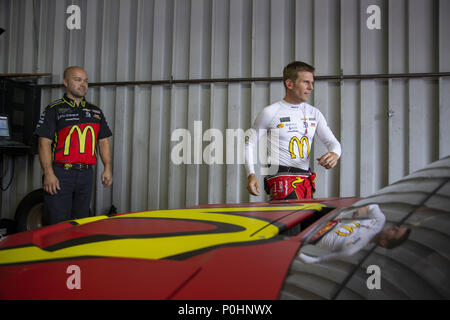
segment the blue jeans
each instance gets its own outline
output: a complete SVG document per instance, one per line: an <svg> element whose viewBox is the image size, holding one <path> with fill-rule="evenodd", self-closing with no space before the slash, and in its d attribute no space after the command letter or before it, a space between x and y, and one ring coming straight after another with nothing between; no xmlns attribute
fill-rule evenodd
<svg viewBox="0 0 450 320"><path fill-rule="evenodd" d="M60 188L55 195L50 195L49 193L45 193L44 200L44 215L43 219L44 224L48 225L74 219L84 218L89 216L89 212L92 193L93 181L93 168L90 167L86 170L80 170L72 169L68 170L57 166L53 166L55 174L59 181Z"/></svg>

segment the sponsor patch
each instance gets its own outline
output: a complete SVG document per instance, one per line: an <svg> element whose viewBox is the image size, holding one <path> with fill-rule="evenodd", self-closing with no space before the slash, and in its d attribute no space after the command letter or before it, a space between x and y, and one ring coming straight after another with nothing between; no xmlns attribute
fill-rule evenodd
<svg viewBox="0 0 450 320"><path fill-rule="evenodd" d="M60 114L57 116L57 120L59 120L63 118L67 121L70 120L72 120L73 117L78 117L78 114L76 113L68 113L66 114Z"/></svg>
<svg viewBox="0 0 450 320"><path fill-rule="evenodd" d="M288 127L288 132L298 132L298 127L297 125L292 123L292 125L291 123Z"/></svg>
<svg viewBox="0 0 450 320"><path fill-rule="evenodd" d="M72 110L71 108L63 107L58 109L58 113L62 113L63 114L68 112Z"/></svg>

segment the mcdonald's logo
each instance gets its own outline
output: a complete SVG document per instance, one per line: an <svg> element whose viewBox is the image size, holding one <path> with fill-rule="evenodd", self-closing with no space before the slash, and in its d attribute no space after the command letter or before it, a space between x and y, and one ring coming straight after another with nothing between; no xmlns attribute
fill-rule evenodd
<svg viewBox="0 0 450 320"><path fill-rule="evenodd" d="M78 134L79 142L80 154L84 154L86 150L86 145L87 133L89 130L91 134L92 144L92 155L94 155L95 151L95 139L96 141L95 131L93 127L89 125L88 125L82 130L78 125L74 125L70 130L65 140L64 147L64 153L62 153L66 156L69 155L70 151L71 137L74 131L76 130Z"/></svg>
<svg viewBox="0 0 450 320"><path fill-rule="evenodd" d="M294 142L295 142L299 150L300 159L301 158L305 158L304 155L303 149L304 145L303 144L305 143L307 147L307 159L309 156L310 150L310 146L308 138L305 136L303 136L299 141L298 137L294 136L295 137L292 137L289 143L289 149L291 156L292 159L296 158L296 156L294 152Z"/></svg>
<svg viewBox="0 0 450 320"><path fill-rule="evenodd" d="M355 222L351 223L352 224L341 226L343 227L336 231L337 234L341 236L348 236L352 234L354 230L354 229L359 228L360 224Z"/></svg>
<svg viewBox="0 0 450 320"><path fill-rule="evenodd" d="M297 177L296 180L292 181L291 185L294 189L297 188L297 184L301 183L305 180L299 177Z"/></svg>

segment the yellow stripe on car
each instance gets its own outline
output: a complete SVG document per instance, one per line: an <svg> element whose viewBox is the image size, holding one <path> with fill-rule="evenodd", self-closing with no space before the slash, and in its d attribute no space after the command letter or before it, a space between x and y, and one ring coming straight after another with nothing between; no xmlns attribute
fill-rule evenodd
<svg viewBox="0 0 450 320"><path fill-rule="evenodd" d="M203 249L216 246L269 239L279 234L279 228L264 219L245 215L239 215L239 212L258 212L305 210L315 210L320 211L327 206L317 203L293 205L292 206L260 207L205 208L174 210L148 211L110 217L102 216L91 217L71 221L79 225L83 225L109 219L148 218L194 220L204 223L222 223L240 227L239 231L212 232L208 229L202 234L195 234L185 235L176 233L154 237L150 236L139 238L128 237L104 240L93 238L92 242L76 244L76 238L73 245L59 249L49 251L33 245L0 250L0 265L72 258L93 256L98 257L112 257L150 259L162 259ZM76 232L76 226L69 230Z"/></svg>

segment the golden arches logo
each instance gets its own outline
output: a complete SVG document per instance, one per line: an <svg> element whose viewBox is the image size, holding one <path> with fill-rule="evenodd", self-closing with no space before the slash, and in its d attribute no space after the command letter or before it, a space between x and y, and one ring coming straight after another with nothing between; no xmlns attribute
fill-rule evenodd
<svg viewBox="0 0 450 320"><path fill-rule="evenodd" d="M289 143L289 149L291 156L291 157L293 160L296 156L294 152L294 143L296 143L299 150L299 154L301 158L304 158L303 148L304 146L303 144L305 143L307 147L307 157L309 157L310 150L310 146L308 138L305 136L304 135L301 139L297 139L299 138L295 136L293 137L292 137Z"/></svg>
<svg viewBox="0 0 450 320"><path fill-rule="evenodd" d="M336 232L339 236L343 236L345 237L351 235L354 231L354 229L359 228L360 224L354 222L348 225L345 225L343 226L338 230ZM348 232L345 232L346 231Z"/></svg>
<svg viewBox="0 0 450 320"><path fill-rule="evenodd" d="M78 125L74 125L70 130L65 140L64 147L64 153L62 153L66 156L69 155L70 149L70 145L71 137L74 131L76 130L78 134L78 135L80 150L79 149L80 154L84 154L86 150L86 144L87 132L89 131L91 132L92 146L92 155L94 155L95 151L95 131L93 127L89 125L87 126L86 126L82 131Z"/></svg>
<svg viewBox="0 0 450 320"><path fill-rule="evenodd" d="M294 189L295 188L298 186L296 185L304 181L305 179L298 177L293 181L292 181L291 185Z"/></svg>

